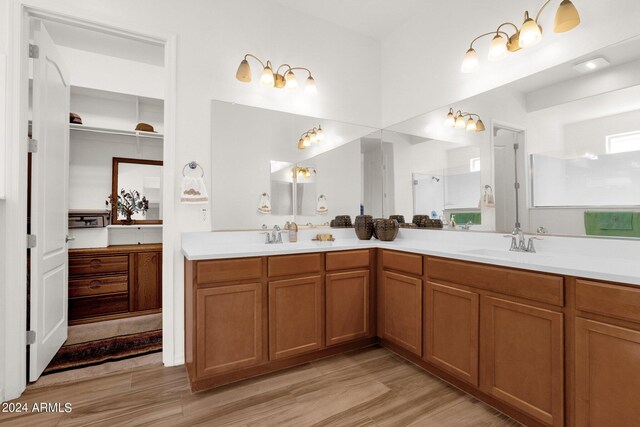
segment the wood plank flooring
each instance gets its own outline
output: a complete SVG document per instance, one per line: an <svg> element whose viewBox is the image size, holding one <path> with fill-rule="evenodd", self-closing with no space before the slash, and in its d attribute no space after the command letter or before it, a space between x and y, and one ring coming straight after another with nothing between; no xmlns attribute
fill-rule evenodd
<svg viewBox="0 0 640 427"><path fill-rule="evenodd" d="M71 413L0 414L0 425L23 426L110 426L131 425L176 426L388 426L518 426L516 422L474 398L443 382L383 348L372 347L337 356L197 394L190 394L185 368L155 366L141 367L83 381L29 390L16 402L27 403L30 407L36 402L71 403L74 407Z"/></svg>

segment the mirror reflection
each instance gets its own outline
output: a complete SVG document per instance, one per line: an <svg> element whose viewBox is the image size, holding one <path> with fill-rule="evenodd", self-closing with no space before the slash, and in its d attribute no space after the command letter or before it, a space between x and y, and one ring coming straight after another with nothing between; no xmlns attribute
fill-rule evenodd
<svg viewBox="0 0 640 427"><path fill-rule="evenodd" d="M122 158L113 158L112 200L117 203L112 203L114 224L129 224L133 222L138 224L162 222L162 208L161 204L162 198L162 161Z"/></svg>

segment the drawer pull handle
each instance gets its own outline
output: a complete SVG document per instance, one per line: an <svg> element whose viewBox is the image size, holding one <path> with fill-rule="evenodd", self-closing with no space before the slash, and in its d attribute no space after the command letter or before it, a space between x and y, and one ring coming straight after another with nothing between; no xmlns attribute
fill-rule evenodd
<svg viewBox="0 0 640 427"><path fill-rule="evenodd" d="M92 259L90 263L90 266L94 268L101 266L102 262L98 259Z"/></svg>
<svg viewBox="0 0 640 427"><path fill-rule="evenodd" d="M90 286L88 286L92 289L96 289L101 287L101 281L99 280L94 280L90 282Z"/></svg>

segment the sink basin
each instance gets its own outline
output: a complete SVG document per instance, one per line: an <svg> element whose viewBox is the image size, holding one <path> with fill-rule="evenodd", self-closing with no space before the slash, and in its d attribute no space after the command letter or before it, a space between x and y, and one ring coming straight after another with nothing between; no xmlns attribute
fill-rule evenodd
<svg viewBox="0 0 640 427"><path fill-rule="evenodd" d="M461 253L483 257L517 261L522 262L538 260L547 258L547 259L552 257L541 255L537 253L519 252L513 252L508 250L480 249L475 249L473 250L461 251Z"/></svg>

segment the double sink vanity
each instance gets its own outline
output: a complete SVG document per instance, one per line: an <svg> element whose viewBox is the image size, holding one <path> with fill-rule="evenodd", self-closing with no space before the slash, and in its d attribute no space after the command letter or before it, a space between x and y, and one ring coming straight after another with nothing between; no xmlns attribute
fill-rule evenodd
<svg viewBox="0 0 640 427"><path fill-rule="evenodd" d="M182 247L185 263L186 363L192 391L203 390L377 343L527 425L605 425L614 418L619 425L633 425L640 415L633 390L640 390L640 278L636 242L575 238L548 237L537 243L538 253L511 252L500 234L489 233L401 230L396 242L359 241L350 229L332 231L336 242L312 242L313 230L302 230L297 243L265 245L259 232L184 233Z"/></svg>

